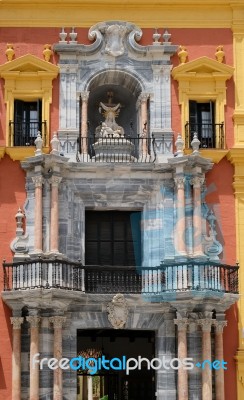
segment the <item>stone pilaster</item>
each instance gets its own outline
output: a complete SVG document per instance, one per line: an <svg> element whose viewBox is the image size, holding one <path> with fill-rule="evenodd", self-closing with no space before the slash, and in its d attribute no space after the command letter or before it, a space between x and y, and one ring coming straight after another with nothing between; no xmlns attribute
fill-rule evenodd
<svg viewBox="0 0 244 400"><path fill-rule="evenodd" d="M211 362L211 328L213 324L214 320L210 318L205 318L203 319L199 319L198 322L201 327L202 331L202 361L209 360L207 361ZM212 374L211 367L206 363L202 369L202 400L212 400Z"/></svg>
<svg viewBox="0 0 244 400"><path fill-rule="evenodd" d="M42 219L43 215L42 207L43 209L42 192L42 186L44 182L43 177L41 176L34 176L36 177L32 177L32 179L35 185L35 204L34 225L34 252L37 253L42 253L43 250L42 239L43 234L42 229Z"/></svg>
<svg viewBox="0 0 244 400"><path fill-rule="evenodd" d="M51 213L50 234L50 252L53 253L59 253L58 245L59 241L59 205L58 186L62 179L61 177L53 175L49 180L49 181L51 185Z"/></svg>
<svg viewBox="0 0 244 400"><path fill-rule="evenodd" d="M10 319L13 326L12 335L12 400L21 400L21 325L23 322L24 318L20 317L11 317Z"/></svg>
<svg viewBox="0 0 244 400"><path fill-rule="evenodd" d="M66 320L66 318L62 316L54 316L49 318L49 322L53 324L54 330L54 344L53 357L59 360L62 358L62 328ZM62 372L62 368L58 368L54 370L53 389L53 400L62 400L63 398L63 391Z"/></svg>
<svg viewBox="0 0 244 400"><path fill-rule="evenodd" d="M39 325L41 318L36 315L32 315L34 316L30 316L26 317L26 319L30 324L30 395L29 399L32 400L39 400L39 366L37 363L33 363L33 361L35 354L39 353Z"/></svg>
<svg viewBox="0 0 244 400"><path fill-rule="evenodd" d="M214 324L215 328L215 359L220 361L224 360L223 343L223 330L226 325L227 325L227 321L220 321L216 320ZM221 368L215 371L215 386L216 400L225 400L224 376L224 370L225 369Z"/></svg>
<svg viewBox="0 0 244 400"><path fill-rule="evenodd" d="M201 204L201 189L202 185L204 182L204 177L194 176L191 180L191 182L193 186L193 256L196 257L201 257L205 254L203 254L202 245L202 225Z"/></svg>
<svg viewBox="0 0 244 400"><path fill-rule="evenodd" d="M177 325L178 329L178 356L179 360L183 360L183 359L187 358L187 332L188 322L189 324L188 318L183 318L179 319L179 318L174 320L174 323ZM178 400L188 400L188 374L186 369L185 369L181 366L178 371Z"/></svg>
<svg viewBox="0 0 244 400"><path fill-rule="evenodd" d="M177 256L186 256L185 230L186 223L185 220L185 177L183 176L176 176L174 179L176 186L176 194L177 192L176 201L177 219L175 235L176 241Z"/></svg>

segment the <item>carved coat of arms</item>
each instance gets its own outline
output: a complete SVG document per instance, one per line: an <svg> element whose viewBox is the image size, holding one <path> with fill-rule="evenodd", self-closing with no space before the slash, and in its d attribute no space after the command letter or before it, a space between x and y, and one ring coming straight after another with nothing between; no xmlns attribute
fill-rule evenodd
<svg viewBox="0 0 244 400"><path fill-rule="evenodd" d="M120 329L124 328L125 325L127 320L128 314L128 306L123 294L119 294L115 295L110 303L108 303L107 307L108 315L108 319L113 327L116 329Z"/></svg>
<svg viewBox="0 0 244 400"><path fill-rule="evenodd" d="M105 52L115 57L123 54L125 50L124 47L124 42L123 44L124 39L127 29L126 27L122 25L115 24L107 27L105 31L106 39Z"/></svg>

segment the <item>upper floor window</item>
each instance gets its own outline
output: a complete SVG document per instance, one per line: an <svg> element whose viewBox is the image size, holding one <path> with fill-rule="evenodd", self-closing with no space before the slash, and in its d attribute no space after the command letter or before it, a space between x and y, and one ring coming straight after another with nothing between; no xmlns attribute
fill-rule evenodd
<svg viewBox="0 0 244 400"><path fill-rule="evenodd" d="M221 150L224 146L224 123L215 123L215 102L211 101L205 102L199 102L191 100L189 102L189 119L185 125L185 133L186 147L190 149L191 142L193 138L194 133L196 132L201 143L201 147L204 149L211 148L216 148L216 144Z"/></svg>
<svg viewBox="0 0 244 400"><path fill-rule="evenodd" d="M37 132L40 131L44 140L44 144L45 146L46 132L46 122L42 120L42 102L40 99L35 101L30 101L14 100L14 120L9 122L10 133L10 137L13 141L14 146L33 146L37 136Z"/></svg>

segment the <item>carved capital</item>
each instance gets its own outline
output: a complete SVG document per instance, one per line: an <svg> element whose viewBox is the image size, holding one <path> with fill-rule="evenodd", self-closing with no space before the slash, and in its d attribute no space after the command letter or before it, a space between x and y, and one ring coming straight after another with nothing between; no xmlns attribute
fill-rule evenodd
<svg viewBox="0 0 244 400"><path fill-rule="evenodd" d="M203 184L205 180L203 177L196 176L194 177L190 180L190 182L193 186L194 190L196 188L201 188L201 187Z"/></svg>
<svg viewBox="0 0 244 400"><path fill-rule="evenodd" d="M37 328L39 327L39 323L41 320L42 319L38 316L28 316L27 318L26 316L26 320L30 323L31 328Z"/></svg>
<svg viewBox="0 0 244 400"><path fill-rule="evenodd" d="M209 319L205 318L206 319L200 319L198 320L198 324L199 324L202 330L202 332L209 332L209 333L211 332L211 328L214 323L214 320L213 319Z"/></svg>
<svg viewBox="0 0 244 400"><path fill-rule="evenodd" d="M62 177L59 177L54 175L49 179L49 182L52 186L57 187L58 187L61 181L62 181Z"/></svg>
<svg viewBox="0 0 244 400"><path fill-rule="evenodd" d="M42 187L42 186L44 182L44 180L42 176L36 176L32 177L32 180L35 185L35 187Z"/></svg>
<svg viewBox="0 0 244 400"><path fill-rule="evenodd" d="M21 329L21 324L23 323L24 319L23 317L10 317L11 323L13 325L13 329Z"/></svg>
<svg viewBox="0 0 244 400"><path fill-rule="evenodd" d="M174 319L174 323L178 326L178 331L185 331L186 333L187 329L188 325L189 325L189 321L188 318L184 318L180 319Z"/></svg>
<svg viewBox="0 0 244 400"><path fill-rule="evenodd" d="M185 177L175 177L174 180L175 184L178 190L179 189L184 189Z"/></svg>
<svg viewBox="0 0 244 400"><path fill-rule="evenodd" d="M58 328L62 328L62 327L64 324L66 320L66 317L60 316L54 316L49 318L49 322L53 324L54 329Z"/></svg>
<svg viewBox="0 0 244 400"><path fill-rule="evenodd" d="M223 333L224 327L227 326L227 321L221 321L215 320L214 324L215 328L215 332L218 333Z"/></svg>
<svg viewBox="0 0 244 400"><path fill-rule="evenodd" d="M88 101L90 92L88 91L84 91L80 93L81 98L83 103L84 103Z"/></svg>
<svg viewBox="0 0 244 400"><path fill-rule="evenodd" d="M140 103L144 103L147 102L148 98L149 98L149 94L147 93L141 93L138 99L140 102Z"/></svg>

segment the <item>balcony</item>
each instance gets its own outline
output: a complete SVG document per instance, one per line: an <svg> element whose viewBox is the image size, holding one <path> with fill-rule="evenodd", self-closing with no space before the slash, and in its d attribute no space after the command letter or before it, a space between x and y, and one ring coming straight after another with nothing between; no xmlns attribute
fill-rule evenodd
<svg viewBox="0 0 244 400"><path fill-rule="evenodd" d="M40 123L35 121L24 122L26 121L18 122L10 121L9 124L9 143L13 146L33 146L35 145L35 141L38 132L42 132L41 133L43 140L43 146L46 146L46 121Z"/></svg>
<svg viewBox="0 0 244 400"><path fill-rule="evenodd" d="M78 142L79 153L77 153L77 162L92 162L111 163L115 162L126 163L152 163L156 160L155 143L154 138L128 137L104 137L97 140L92 137L85 138L81 137Z"/></svg>
<svg viewBox="0 0 244 400"><path fill-rule="evenodd" d="M198 124L186 122L185 127L185 145L186 149L191 149L191 142L193 139L194 132L195 134L196 132L201 143L201 149L225 149L224 130L224 123L217 124L209 123L210 124L204 123Z"/></svg>
<svg viewBox="0 0 244 400"><path fill-rule="evenodd" d="M3 262L4 284L4 291L7 292L25 291L39 288L44 290L51 289L62 289L66 291L82 292L89 294L111 294L115 293L138 294L155 297L165 294L188 293L197 293L200 295L207 293L220 293L238 294L238 266L232 266L208 262L197 263L165 264L153 268L143 267L88 266L84 266L80 263L56 259L39 259L35 260L27 260L23 262L7 263Z"/></svg>

